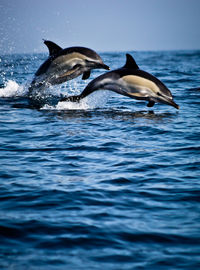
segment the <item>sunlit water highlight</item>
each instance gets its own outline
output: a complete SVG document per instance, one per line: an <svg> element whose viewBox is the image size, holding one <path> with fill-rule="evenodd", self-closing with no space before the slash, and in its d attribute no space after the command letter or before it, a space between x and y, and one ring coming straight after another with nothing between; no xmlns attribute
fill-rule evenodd
<svg viewBox="0 0 200 270"><path fill-rule="evenodd" d="M93 94L79 104L63 102L53 105L45 104L40 110L32 109L27 105L27 93L28 85L38 67L47 55L13 55L1 56L0 67L1 72L0 77L0 132L1 136L0 149L0 269L28 269L33 270L42 269L113 269L199 269L200 261L200 151L200 75L200 51L174 51L170 52L132 52L141 68L153 74L163 81L173 93L175 101L180 105L180 110L158 103L150 111L144 102L140 102L106 91ZM80 78L52 88L47 91L56 96L80 93L89 81L101 74L102 70L95 70L89 80L83 82ZM124 65L126 53L101 53L104 62L114 69Z"/></svg>

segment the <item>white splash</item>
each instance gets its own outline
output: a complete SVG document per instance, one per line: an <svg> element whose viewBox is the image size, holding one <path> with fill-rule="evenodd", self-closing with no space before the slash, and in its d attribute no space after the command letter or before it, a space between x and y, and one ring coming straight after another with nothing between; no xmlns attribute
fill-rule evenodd
<svg viewBox="0 0 200 270"><path fill-rule="evenodd" d="M25 95L27 91L25 86L20 85L16 82L11 80L8 80L5 87L4 88L0 88L0 97L16 97L23 96Z"/></svg>
<svg viewBox="0 0 200 270"><path fill-rule="evenodd" d="M72 102L57 102L59 103L55 106L46 105L41 109L46 110L86 110L91 109L91 108L88 104L86 100L83 100L78 103Z"/></svg>
<svg viewBox="0 0 200 270"><path fill-rule="evenodd" d="M81 102L57 102L59 103L55 106L52 106L46 105L41 109L46 110L89 110L102 107L105 105L109 97L109 91L100 91L92 94L81 100L79 101Z"/></svg>

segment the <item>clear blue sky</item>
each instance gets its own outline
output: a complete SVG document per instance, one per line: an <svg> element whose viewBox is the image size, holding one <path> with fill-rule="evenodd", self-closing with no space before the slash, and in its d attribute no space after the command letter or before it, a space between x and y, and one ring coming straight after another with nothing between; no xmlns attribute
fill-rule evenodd
<svg viewBox="0 0 200 270"><path fill-rule="evenodd" d="M42 38L51 40L63 47L67 47L77 45L89 47L99 51L152 50L193 49L200 49L200 0L0 0L0 54L25 52L38 52L47 51L42 42Z"/></svg>

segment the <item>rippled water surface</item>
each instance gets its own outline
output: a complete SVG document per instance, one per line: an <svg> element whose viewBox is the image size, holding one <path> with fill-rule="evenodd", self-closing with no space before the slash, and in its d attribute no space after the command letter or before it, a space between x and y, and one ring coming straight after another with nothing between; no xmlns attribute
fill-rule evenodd
<svg viewBox="0 0 200 270"><path fill-rule="evenodd" d="M200 107L200 51L173 51L171 52L131 52L140 67L156 76L166 84L173 94L175 101L181 106L179 111L167 105L157 104L150 110L146 106L145 102L137 101L106 91L92 94L79 105L65 102L54 106L45 105L40 111L27 107L25 97L28 85L37 69L47 55L9 55L0 57L0 171L0 269L32 270L41 269L92 269L96 270L105 269L119 270L138 269L200 269ZM87 81L81 81L81 77L50 89L55 95L76 93L80 93L89 81L102 73L102 70L95 70ZM124 65L126 52L122 53L101 53L104 62L114 69Z"/></svg>

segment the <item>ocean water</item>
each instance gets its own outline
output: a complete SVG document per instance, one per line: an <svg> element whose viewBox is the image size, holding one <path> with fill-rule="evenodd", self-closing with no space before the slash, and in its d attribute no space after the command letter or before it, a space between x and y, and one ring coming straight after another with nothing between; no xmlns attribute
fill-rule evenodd
<svg viewBox="0 0 200 270"><path fill-rule="evenodd" d="M161 51L159 52L131 52L140 67L156 76L166 84L173 94L175 102L180 105L180 110L163 104L157 104L151 109L147 108L145 102L135 100L107 91L101 91L94 93L79 104L64 102L53 106L46 104L38 111L27 106L26 94L28 86L36 70L46 58L47 54L29 54L5 55L0 57L0 200L0 269L25 270L54 270L58 269L95 270L106 269L110 270L157 269L200 269L200 51ZM103 70L95 70L87 81L82 81L80 77L63 85L51 87L48 91L55 96L80 93L90 80L103 73ZM120 67L125 63L125 52L106 52L100 54L106 64L113 69Z"/></svg>

